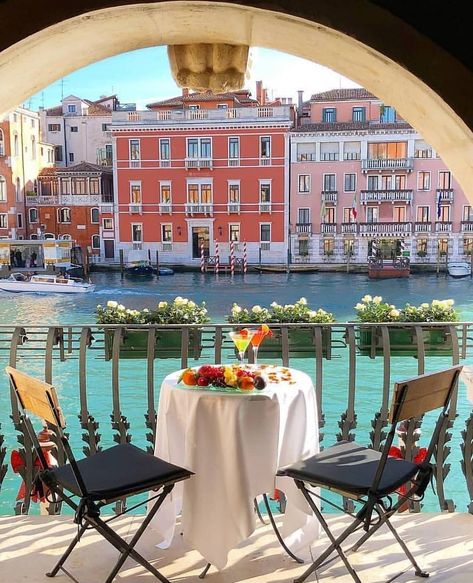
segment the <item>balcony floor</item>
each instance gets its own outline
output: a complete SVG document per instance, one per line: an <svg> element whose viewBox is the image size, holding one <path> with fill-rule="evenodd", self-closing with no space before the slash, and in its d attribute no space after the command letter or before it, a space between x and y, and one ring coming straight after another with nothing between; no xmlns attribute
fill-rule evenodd
<svg viewBox="0 0 473 583"><path fill-rule="evenodd" d="M473 515L460 513L447 514L415 514L399 516L393 521L417 558L421 567L429 571L436 583L465 583L473 581ZM70 517L0 517L0 583L37 583L51 581L44 574L52 566L76 531ZM275 540L271 528L262 526L258 528L251 538L230 554L227 566L221 573L212 568L205 579L209 583L268 583L289 582L302 573L306 566L300 566L285 556ZM386 580L408 567L408 562L388 531L383 529L365 547L350 557L363 583L377 583ZM145 534L138 548L172 582L186 583L195 582L205 563L197 552L187 549L178 534L171 550L161 551L154 546L153 532L150 528ZM108 543L92 532L88 531L66 564L68 571L82 583L97 583L104 580L117 556L117 552ZM339 561L334 561L327 569L307 580L328 583L348 583L352 581ZM130 583L141 583L157 580L129 559L115 580ZM141 518L137 516L117 520L118 530L125 538L131 534ZM346 523L346 518L339 515L328 515L328 521L337 533ZM420 582L409 568L406 573L395 580L401 583ZM311 547L314 556L327 544L324 536ZM70 580L61 572L55 579L60 582Z"/></svg>

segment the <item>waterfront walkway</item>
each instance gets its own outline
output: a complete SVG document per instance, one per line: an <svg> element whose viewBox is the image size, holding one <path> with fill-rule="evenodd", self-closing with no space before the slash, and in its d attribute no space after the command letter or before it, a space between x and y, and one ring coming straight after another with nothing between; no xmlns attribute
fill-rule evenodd
<svg viewBox="0 0 473 583"><path fill-rule="evenodd" d="M428 570L436 583L467 583L473 580L473 515L456 512L451 514L427 513L397 516L393 521L424 569ZM0 583L38 583L50 581L44 574L53 565L77 530L70 517L64 516L0 517ZM259 527L249 540L230 553L229 562L224 571L218 572L212 568L205 579L209 583L270 583L289 582L302 573L307 566L297 564L283 554L270 527ZM358 552L350 557L364 583L381 583L405 569L409 570L395 580L401 583L418 582L404 555L388 531L383 530ZM137 548L172 582L187 583L195 582L205 563L197 552L187 549L178 533L171 549L164 551L156 548L152 529L148 529ZM105 541L93 532L88 532L66 564L66 568L82 583L98 583L104 580L116 558L117 552ZM338 560L317 576L312 576L307 581L327 583L353 583ZM157 580L129 559L115 580L130 583L141 583ZM121 535L130 537L142 517L130 516L116 521ZM329 515L328 520L336 534L344 525L347 519L338 515ZM324 536L312 546L314 557L327 544ZM57 576L58 582L67 580L63 573Z"/></svg>

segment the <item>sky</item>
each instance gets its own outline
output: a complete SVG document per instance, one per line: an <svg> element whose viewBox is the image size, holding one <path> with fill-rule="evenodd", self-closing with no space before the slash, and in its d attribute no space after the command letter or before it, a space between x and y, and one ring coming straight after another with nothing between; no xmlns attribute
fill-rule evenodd
<svg viewBox="0 0 473 583"><path fill-rule="evenodd" d="M26 107L35 110L42 106L48 108L59 104L62 96L73 94L82 98L93 100L105 95L116 94L122 104L132 102L137 104L137 109L144 109L147 103L171 97L181 92L172 79L165 46L160 46L124 53L98 62L78 70L57 81L25 102ZM356 83L323 66L283 53L266 49L252 48L249 77L245 85L255 97L255 80L262 80L271 97L291 97L297 103L297 90L304 90L304 99L309 99L311 94L340 87L359 87Z"/></svg>

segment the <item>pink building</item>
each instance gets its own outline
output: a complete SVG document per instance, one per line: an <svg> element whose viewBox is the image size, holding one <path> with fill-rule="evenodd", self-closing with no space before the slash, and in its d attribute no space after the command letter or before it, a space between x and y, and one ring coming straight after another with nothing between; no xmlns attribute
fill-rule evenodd
<svg viewBox="0 0 473 583"><path fill-rule="evenodd" d="M113 244L124 251L125 259L130 249L148 250L154 258L157 251L162 263L198 265L203 244L205 255L215 255L217 242L222 263L227 263L231 240L240 258L246 241L249 261L257 262L260 256L264 263L281 263L286 261L288 241L288 209L289 193L287 177L289 165L288 138L294 119L292 105L281 103L264 103L264 93L259 85L258 89L263 103L252 98L247 90L222 94L187 94L149 105L148 111L132 112L114 112L111 128L114 148L116 196Z"/></svg>
<svg viewBox="0 0 473 583"><path fill-rule="evenodd" d="M473 211L460 187L437 154L410 125L400 118L392 107L386 105L365 89L339 89L313 95L310 101L299 105L299 124L291 133L291 202L290 206L291 250L293 261L320 262L324 261L345 262L350 249L353 262L365 263L371 251L371 241L376 240L385 257L390 257L403 249L409 252L413 262L436 262L439 254L447 253L450 259L463 259L470 254L473 246Z"/></svg>

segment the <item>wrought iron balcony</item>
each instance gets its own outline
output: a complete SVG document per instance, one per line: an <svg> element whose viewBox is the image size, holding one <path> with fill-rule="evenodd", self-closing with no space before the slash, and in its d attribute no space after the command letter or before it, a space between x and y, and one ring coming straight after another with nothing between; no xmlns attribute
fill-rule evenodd
<svg viewBox="0 0 473 583"><path fill-rule="evenodd" d="M332 203L336 204L337 202L338 195L338 191L334 190L336 191L322 191L322 201L326 203Z"/></svg>
<svg viewBox="0 0 473 583"><path fill-rule="evenodd" d="M337 230L337 224L335 223L324 223L324 222L320 224L321 229L321 233L324 234L336 234Z"/></svg>
<svg viewBox="0 0 473 583"><path fill-rule="evenodd" d="M211 169L213 166L213 162L212 158L185 158L185 167L188 169L199 169L204 168Z"/></svg>
<svg viewBox="0 0 473 583"><path fill-rule="evenodd" d="M447 233L451 232L452 230L452 222L448 221L437 221L435 224L435 231L438 233L442 232Z"/></svg>
<svg viewBox="0 0 473 583"><path fill-rule="evenodd" d="M454 200L454 189L437 189L437 197L439 197L441 202L453 202Z"/></svg>
<svg viewBox="0 0 473 583"><path fill-rule="evenodd" d="M360 223L360 234L366 236L372 235L377 236L395 236L410 235L412 228L411 222L373 222L371 223Z"/></svg>
<svg viewBox="0 0 473 583"><path fill-rule="evenodd" d="M25 201L27 206L47 206L56 205L79 206L93 206L101 204L103 200L102 196L98 194L63 194L61 195L45 195L47 196L39 195L33 196L29 195L25 196Z"/></svg>
<svg viewBox="0 0 473 583"><path fill-rule="evenodd" d="M311 235L312 233L312 223L296 223L296 233L299 234L304 234Z"/></svg>
<svg viewBox="0 0 473 583"><path fill-rule="evenodd" d="M413 158L403 158L383 159L375 158L373 159L363 159L361 162L362 171L365 172L372 170L397 170L399 169L409 171L409 172L413 170Z"/></svg>
<svg viewBox="0 0 473 583"><path fill-rule="evenodd" d="M473 231L473 221L461 221L461 231L464 232L472 233Z"/></svg>
<svg viewBox="0 0 473 583"><path fill-rule="evenodd" d="M240 214L240 202L228 202L227 210L228 214Z"/></svg>
<svg viewBox="0 0 473 583"><path fill-rule="evenodd" d="M360 199L361 203L376 202L403 202L412 203L413 197L413 190L395 189L397 190L362 190Z"/></svg>
<svg viewBox="0 0 473 583"><path fill-rule="evenodd" d="M172 214L172 204L169 202L165 202L167 203L160 203L159 206L159 210L160 214Z"/></svg>
<svg viewBox="0 0 473 583"><path fill-rule="evenodd" d="M259 205L259 213L271 213L271 203L269 202L260 202Z"/></svg>
<svg viewBox="0 0 473 583"><path fill-rule="evenodd" d="M415 233L430 233L432 230L432 223L430 222L416 222L415 221L414 226Z"/></svg>
<svg viewBox="0 0 473 583"><path fill-rule="evenodd" d="M305 154L298 154L297 157L297 161L300 162L311 161L315 161L316 159L316 154L314 153L309 153Z"/></svg>
<svg viewBox="0 0 473 583"><path fill-rule="evenodd" d="M342 223L341 226L341 233L344 234L357 234L358 232L358 227L357 223L353 222L348 222L350 223Z"/></svg>
<svg viewBox="0 0 473 583"><path fill-rule="evenodd" d="M187 215L201 214L208 215L212 215L213 211L213 203L187 203L185 206L185 211Z"/></svg>
<svg viewBox="0 0 473 583"><path fill-rule="evenodd" d="M142 214L142 204L140 203L130 203L129 206L129 213L132 214Z"/></svg>

